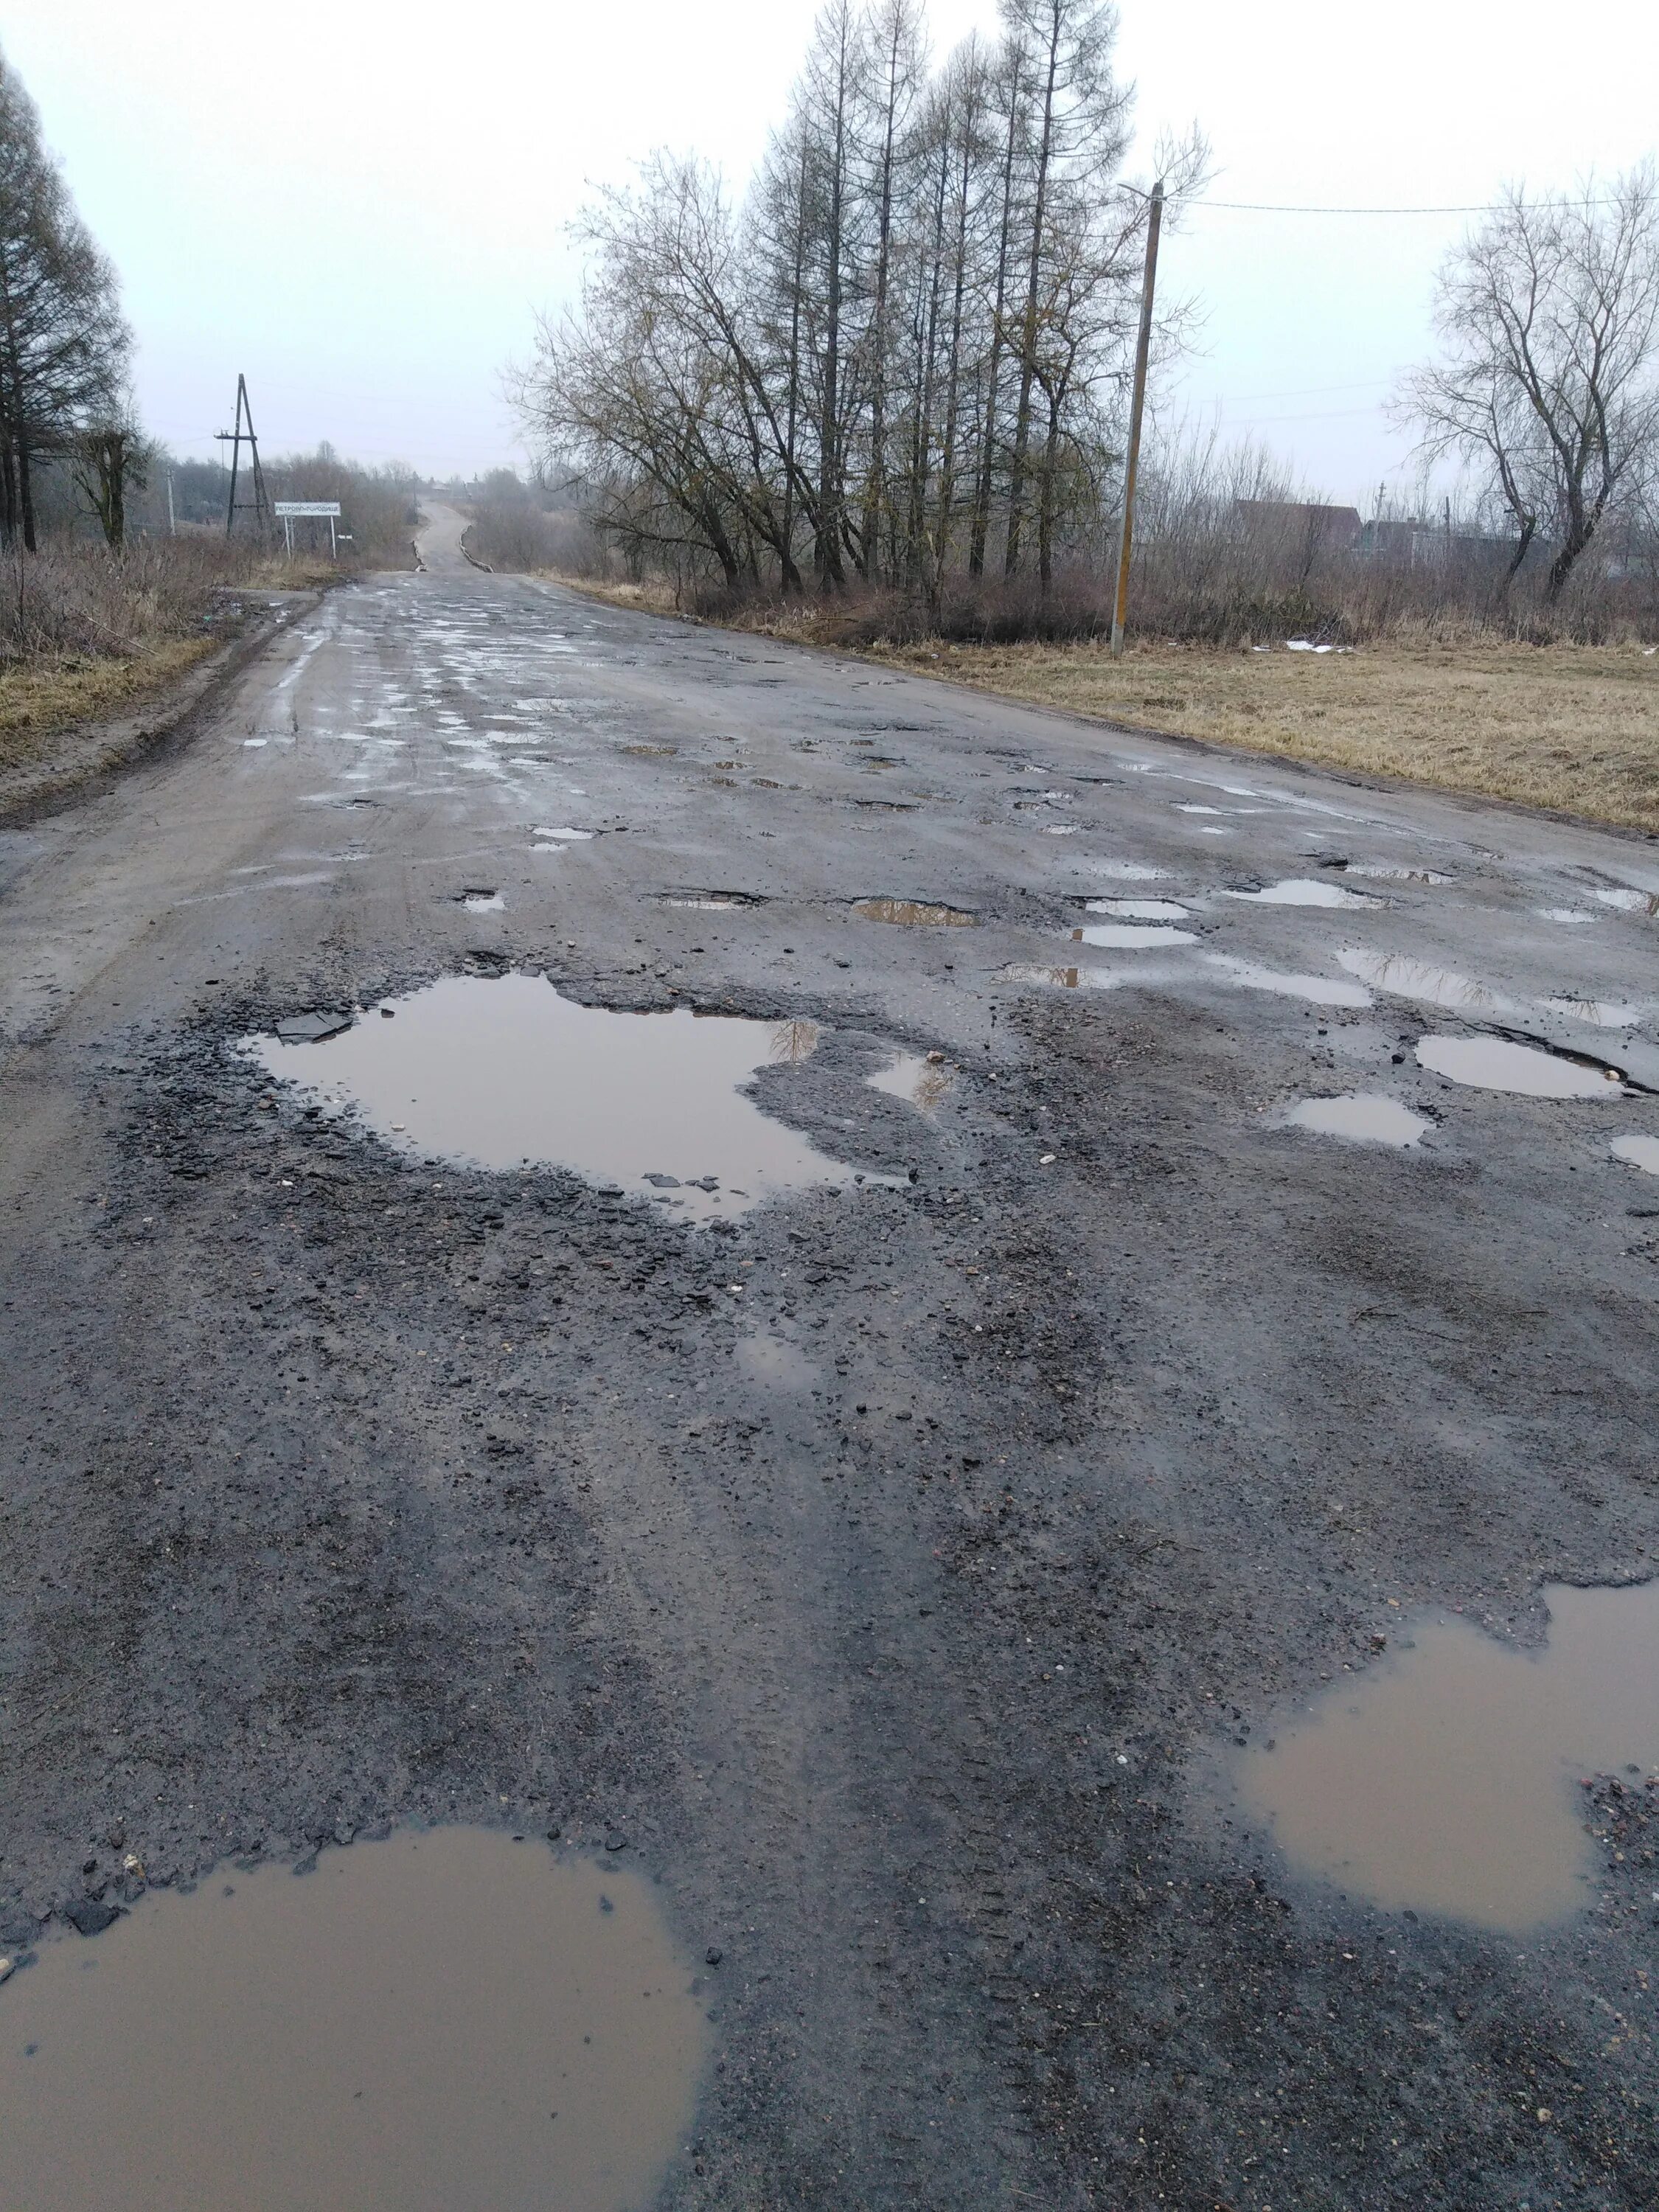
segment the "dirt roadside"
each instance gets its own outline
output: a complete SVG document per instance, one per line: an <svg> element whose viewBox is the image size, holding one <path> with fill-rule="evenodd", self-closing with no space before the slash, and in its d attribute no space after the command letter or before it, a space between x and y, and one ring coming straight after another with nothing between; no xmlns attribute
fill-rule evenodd
<svg viewBox="0 0 1659 2212"><path fill-rule="evenodd" d="M201 719L213 713L234 683L278 636L314 610L322 596L316 589L295 592L246 592L234 594L218 641L186 641L155 656L153 677L138 678L137 693L112 713L30 725L14 739L0 765L0 828L15 828L106 783L112 777L191 733Z"/></svg>

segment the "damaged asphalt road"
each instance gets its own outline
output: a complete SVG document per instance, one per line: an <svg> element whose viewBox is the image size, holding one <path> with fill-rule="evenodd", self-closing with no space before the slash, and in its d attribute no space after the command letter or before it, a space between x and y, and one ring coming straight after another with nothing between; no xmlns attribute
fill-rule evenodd
<svg viewBox="0 0 1659 2212"><path fill-rule="evenodd" d="M653 1878L711 2017L713 2061L665 2206L1634 2207L1659 2194L1651 1959L1659 1908L1647 1773L1586 1773L1580 1809L1595 1874L1576 1917L1519 1936L1375 1905L1291 1869L1229 1796L1228 1759L1348 1670L1387 1665L1413 1613L1442 1608L1538 1645L1543 1583L1636 1580L1653 1569L1659 1185L1629 1141L1659 1136L1659 852L1649 842L1136 737L469 569L439 509L422 572L343 587L269 651L192 743L81 805L0 837L0 1939L11 1952L229 1857L293 1857L412 1820L483 1821L620 1853ZM656 1158L624 1184L546 1161L486 1174L364 1127L236 1049L303 1014L336 1021L450 975L541 974L580 1005L817 1024L816 1047L763 1067L750 1095L846 1173L700 1228L676 1220ZM1493 1039L1601 1081L1601 1095L1530 1097L1436 1073L1420 1043ZM1386 1095L1426 1126L1410 1146L1346 1141L1290 1123L1304 1100ZM938 1074L921 1105L871 1083L900 1054ZM854 909L885 899L956 910L910 926Z"/></svg>

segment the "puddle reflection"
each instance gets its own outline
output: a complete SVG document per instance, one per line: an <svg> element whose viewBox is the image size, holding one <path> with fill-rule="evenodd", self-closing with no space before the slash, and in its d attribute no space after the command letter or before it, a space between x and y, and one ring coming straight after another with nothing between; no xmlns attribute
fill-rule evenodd
<svg viewBox="0 0 1659 2212"><path fill-rule="evenodd" d="M868 1085L927 1112L934 1109L943 1099L953 1082L954 1072L939 1054L925 1055L900 1053L890 1066L866 1077Z"/></svg>

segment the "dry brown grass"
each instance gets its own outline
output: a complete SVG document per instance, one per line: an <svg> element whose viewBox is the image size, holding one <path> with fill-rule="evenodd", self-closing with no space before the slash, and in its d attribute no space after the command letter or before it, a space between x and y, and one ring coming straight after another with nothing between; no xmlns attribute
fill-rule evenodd
<svg viewBox="0 0 1659 2212"><path fill-rule="evenodd" d="M16 769L33 757L47 738L78 723L99 720L135 705L173 683L215 649L219 641L210 635L161 639L139 652L122 657L75 657L0 667L0 769Z"/></svg>
<svg viewBox="0 0 1659 2212"><path fill-rule="evenodd" d="M939 644L871 649L884 663L1016 698L1145 728L1360 773L1407 779L1455 792L1491 796L1659 833L1659 659L1636 647L1589 647L1468 642L1423 647L1395 643L1324 655L1134 646L1115 663L1103 645L982 647Z"/></svg>
<svg viewBox="0 0 1659 2212"><path fill-rule="evenodd" d="M997 694L1121 724L1369 775L1398 778L1465 794L1496 798L1659 835L1659 656L1638 646L1522 645L1469 635L1392 641L1343 653L1316 653L1138 644L1115 662L1103 644L861 644L849 639L835 607L802 602L761 605L742 627L795 642L832 648ZM673 612L674 595L665 584L617 585L562 575L558 580L616 605Z"/></svg>

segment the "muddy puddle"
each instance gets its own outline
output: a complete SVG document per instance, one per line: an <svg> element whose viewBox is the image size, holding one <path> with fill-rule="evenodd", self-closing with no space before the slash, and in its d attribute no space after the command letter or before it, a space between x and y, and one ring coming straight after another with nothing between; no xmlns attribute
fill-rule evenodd
<svg viewBox="0 0 1659 2212"><path fill-rule="evenodd" d="M624 2212L648 2199L687 2138L709 2030L647 1883L617 1867L554 1859L544 1843L457 1826L324 1850L302 1878L286 1865L219 1869L189 1893L153 1891L98 1936L54 1939L0 1989L0 2121L6 2203L36 2212L225 2212L230 2206L325 2212Z"/></svg>
<svg viewBox="0 0 1659 2212"><path fill-rule="evenodd" d="M1591 1899L1595 1856L1583 1823L1585 1778L1659 1767L1659 1583L1615 1589L1547 1586L1548 1643L1539 1653L1500 1642L1460 1617L1403 1622L1399 1653L1343 1682L1278 1731L1276 1741L1239 1754L1233 1772L1241 1801L1299 1869L1389 1909L1413 1909L1517 1932L1565 1917Z"/></svg>
<svg viewBox="0 0 1659 2212"><path fill-rule="evenodd" d="M550 1163L655 1199L691 1221L734 1216L772 1194L846 1179L850 1171L763 1110L738 1088L768 1066L805 1060L818 1041L816 1024L695 1015L690 1009L638 1013L584 1006L559 994L544 976L511 971L450 977L366 1014L351 1027L316 1044L256 1037L246 1048L270 1075L301 1085L330 1107L351 1109L399 1150L501 1170Z"/></svg>
<svg viewBox="0 0 1659 2212"><path fill-rule="evenodd" d="M1419 1042L1415 1057L1424 1068L1468 1086L1547 1098L1617 1098L1624 1094L1618 1071L1590 1065L1536 1048L1497 1038L1430 1036Z"/></svg>
<svg viewBox="0 0 1659 2212"><path fill-rule="evenodd" d="M1610 1148L1613 1157L1653 1175L1659 1176L1659 1136L1631 1133L1614 1139Z"/></svg>
<svg viewBox="0 0 1659 2212"><path fill-rule="evenodd" d="M1398 1102L1380 1094L1353 1094L1301 1101L1287 1116L1291 1125L1315 1133L1403 1148L1417 1145L1432 1125Z"/></svg>
<svg viewBox="0 0 1659 2212"><path fill-rule="evenodd" d="M900 1053L889 1066L866 1078L868 1085L927 1112L935 1109L951 1086L955 1073L940 1054L921 1054Z"/></svg>
<svg viewBox="0 0 1659 2212"><path fill-rule="evenodd" d="M904 927L957 927L975 926L975 917L970 913L945 905L887 897L872 897L854 902L854 911L866 920Z"/></svg>

